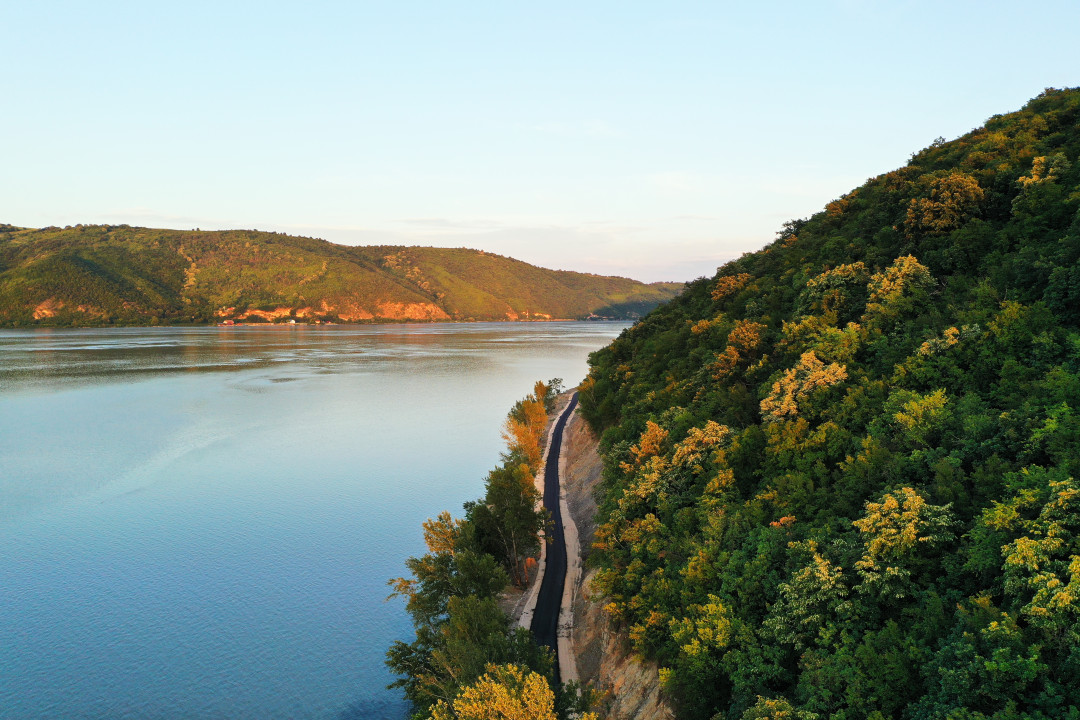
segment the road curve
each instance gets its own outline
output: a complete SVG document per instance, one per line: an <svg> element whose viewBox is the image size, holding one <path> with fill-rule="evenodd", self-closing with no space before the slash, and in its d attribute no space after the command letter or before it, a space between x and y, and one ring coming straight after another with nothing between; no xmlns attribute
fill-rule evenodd
<svg viewBox="0 0 1080 720"><path fill-rule="evenodd" d="M547 451L545 463L543 504L550 514L550 523L544 535L546 547L546 563L530 628L537 643L550 648L555 656L555 682L562 682L558 659L558 623L567 569L567 556L560 502L559 458L564 428L577 403L577 395L575 391L567 407L557 420Z"/></svg>

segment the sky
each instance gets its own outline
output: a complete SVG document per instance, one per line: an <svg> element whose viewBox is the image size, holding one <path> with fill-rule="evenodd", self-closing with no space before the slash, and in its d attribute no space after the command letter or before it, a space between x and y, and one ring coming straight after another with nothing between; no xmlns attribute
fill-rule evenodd
<svg viewBox="0 0 1080 720"><path fill-rule="evenodd" d="M323 238L343 244L397 244L479 248L552 268L628 276L649 282L711 276L720 264L771 242L785 221L810 215L871 177L896 168L939 136L952 140L993 116L1018 109L1046 87L1080 86L1080 2L849 0L730 2L387 0L383 2L229 2L58 2L5 2L0 10L0 221L27 227L104 223L187 229L255 228Z"/></svg>

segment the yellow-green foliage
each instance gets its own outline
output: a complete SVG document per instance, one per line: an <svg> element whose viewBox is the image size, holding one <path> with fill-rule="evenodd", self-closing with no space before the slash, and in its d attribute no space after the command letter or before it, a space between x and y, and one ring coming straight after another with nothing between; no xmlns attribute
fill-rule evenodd
<svg viewBox="0 0 1080 720"><path fill-rule="evenodd" d="M773 384L769 395L761 401L760 409L764 420L775 420L799 414L799 404L803 403L817 391L838 384L847 378L846 367L837 363L824 364L811 349L803 353L795 367L784 372L783 376Z"/></svg>
<svg viewBox="0 0 1080 720"><path fill-rule="evenodd" d="M487 665L487 672L474 683L462 689L451 702L441 700L433 707L430 720L558 720L555 710L555 696L546 678L539 674L513 664L499 665ZM595 713L588 712L578 715L579 720L597 720Z"/></svg>
<svg viewBox="0 0 1080 720"><path fill-rule="evenodd" d="M905 225L909 230L942 233L958 228L963 221L977 213L985 195L977 180L972 176L959 172L953 171L944 175L928 178L925 182L928 197L920 197L911 200L904 221Z"/></svg>

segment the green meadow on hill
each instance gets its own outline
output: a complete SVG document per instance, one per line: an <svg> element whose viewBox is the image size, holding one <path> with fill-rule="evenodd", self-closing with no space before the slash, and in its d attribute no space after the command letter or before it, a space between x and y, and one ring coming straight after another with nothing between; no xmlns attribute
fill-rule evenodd
<svg viewBox="0 0 1080 720"><path fill-rule="evenodd" d="M207 323L224 320L266 322L294 320L346 322L393 321L577 319L595 316L623 319L637 317L678 293L681 283L646 284L628 279L539 268L513 259L476 250L411 247L351 247L310 238L255 231L184 231L112 226L25 229L3 224L0 228L0 326Z"/></svg>

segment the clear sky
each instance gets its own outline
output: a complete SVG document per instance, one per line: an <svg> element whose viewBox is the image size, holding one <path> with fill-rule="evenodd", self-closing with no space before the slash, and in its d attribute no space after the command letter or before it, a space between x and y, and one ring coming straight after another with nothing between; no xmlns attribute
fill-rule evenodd
<svg viewBox="0 0 1080 720"><path fill-rule="evenodd" d="M349 244L385 243L475 247L550 267L659 280L684 280L713 273L718 264L770 242L784 221L809 215L872 176L898 167L937 137L955 138L997 114L1017 109L1044 88L1080 86L1080 2L1005 2L810 0L787 2L385 0L341 2L202 2L60 2L37 0L2 3L0 57L0 221L29 227L105 222L187 229L254 228L314 236Z"/></svg>

